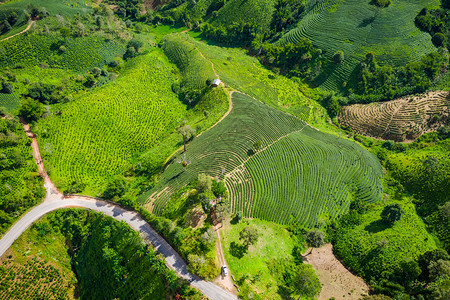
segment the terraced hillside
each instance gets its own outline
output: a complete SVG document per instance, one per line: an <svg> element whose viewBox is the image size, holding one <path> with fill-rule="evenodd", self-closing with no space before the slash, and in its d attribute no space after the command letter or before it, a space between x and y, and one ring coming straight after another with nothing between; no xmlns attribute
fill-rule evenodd
<svg viewBox="0 0 450 300"><path fill-rule="evenodd" d="M450 93L446 91L442 92L430 92L426 94L407 97L387 102L373 103L364 105L358 104L347 106L342 108L338 117L338 121L341 125L348 126L355 132L360 134L388 140L394 140L399 142L415 139L424 133L436 130L444 124L448 124L450 111Z"/></svg>
<svg viewBox="0 0 450 300"><path fill-rule="evenodd" d="M276 75L272 72L263 67L257 59L246 54L242 49L213 46L197 40L186 34L180 34L175 37L184 40L199 51L202 55L214 65L214 68L218 75L225 83L233 88L252 96L269 105L278 109L283 110L292 114L311 124L320 124L325 125L327 121L326 111L314 100L317 96L316 91L301 82L292 80L280 75Z"/></svg>
<svg viewBox="0 0 450 300"><path fill-rule="evenodd" d="M270 29L270 24L275 7L276 1L274 0L233 0L229 1L226 1L225 5L218 11L218 16L216 20L214 20L213 25L220 25L227 26L232 24L241 22L252 23L256 25L264 31Z"/></svg>
<svg viewBox="0 0 450 300"><path fill-rule="evenodd" d="M163 44L162 48L169 59L178 66L182 74L183 79L181 85L189 89L202 89L206 87L208 80L213 81L216 77L210 63L202 57L201 53L191 44L184 40L179 38L178 35L173 34L166 36L163 40Z"/></svg>
<svg viewBox="0 0 450 300"><path fill-rule="evenodd" d="M296 28L290 31L280 39L280 43L290 42L295 43L302 37L310 39L316 47L321 48L330 60L336 51L343 50L345 57L344 62L338 65L328 65L318 82L321 88L331 90L341 90L345 84L351 80L351 74L367 52L372 51L380 62L388 62L394 65L402 65L408 62L419 60L423 55L433 51L433 47L430 36L416 28L414 21L415 17L424 6L431 7L440 5L438 0L397 0L385 8L380 8L365 0L308 0L306 4L306 10Z"/></svg>
<svg viewBox="0 0 450 300"><path fill-rule="evenodd" d="M159 49L149 54L138 57L128 65L115 82L99 88L76 99L72 102L58 106L55 110L60 110L61 114L54 114L38 122L36 130L46 166L50 171L50 177L61 188L74 181L86 185L86 193L96 195L108 179L117 174L122 174L131 164L132 155L152 148L160 144L163 138L168 136L174 130L178 123L178 119L185 118L185 107L179 101L171 89L174 78L171 72L173 68L167 61ZM170 147L166 147L168 152L173 151Z"/></svg>
<svg viewBox="0 0 450 300"><path fill-rule="evenodd" d="M212 176L220 176L223 172L229 192L233 211L242 211L244 215L286 224L291 218L310 226L316 224L319 218L333 218L346 211L352 198L358 197L370 202L379 201L382 191L381 179L382 175L381 166L374 156L353 142L323 133L307 125L299 119L254 100L250 97L236 92L233 96L233 108L229 115L216 126L192 141L188 146L186 156L191 162L185 172L178 162L179 156L173 158L169 165L163 173L159 183L156 187L140 197L140 201L149 209L158 214L162 213L165 205L173 193L195 178L200 173L206 173ZM261 150L254 154L251 150L255 141L262 141Z"/></svg>

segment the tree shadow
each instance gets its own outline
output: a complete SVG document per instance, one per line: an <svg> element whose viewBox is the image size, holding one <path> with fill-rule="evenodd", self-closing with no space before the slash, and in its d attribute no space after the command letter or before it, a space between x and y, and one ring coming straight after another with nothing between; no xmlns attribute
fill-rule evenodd
<svg viewBox="0 0 450 300"><path fill-rule="evenodd" d="M371 233L375 233L383 231L391 227L391 225L387 224L380 219L376 221L374 221L368 225L364 228L365 230Z"/></svg>
<svg viewBox="0 0 450 300"><path fill-rule="evenodd" d="M291 294L291 292L288 287L287 287L283 285L278 285L278 288L277 293L280 295L281 299L286 300L290 300L292 299Z"/></svg>
<svg viewBox="0 0 450 300"><path fill-rule="evenodd" d="M247 251L247 247L243 245L238 244L235 242L231 242L230 245L230 254L235 257L240 259L241 258L244 256Z"/></svg>
<svg viewBox="0 0 450 300"><path fill-rule="evenodd" d="M251 156L255 154L254 150L250 149L247 151L247 155L250 156Z"/></svg>
<svg viewBox="0 0 450 300"><path fill-rule="evenodd" d="M368 17L370 18L366 18L358 25L358 29L359 28L365 27L371 24L375 21L375 17Z"/></svg>

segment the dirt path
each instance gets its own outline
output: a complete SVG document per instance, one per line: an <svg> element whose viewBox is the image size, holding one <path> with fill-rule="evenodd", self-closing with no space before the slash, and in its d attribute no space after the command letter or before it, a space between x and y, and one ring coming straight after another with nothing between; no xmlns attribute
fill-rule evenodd
<svg viewBox="0 0 450 300"><path fill-rule="evenodd" d="M200 279L198 276L187 271L187 264L177 252L135 211L123 208L115 203L109 202L86 196L64 196L54 185L51 181L45 169L39 149L36 137L31 130L29 124L22 124L27 135L32 141L33 155L38 166L39 172L44 179L47 194L44 200L40 205L36 206L18 220L4 235L0 240L0 257L7 251L18 237L37 220L49 212L62 208L79 207L85 208L103 213L114 218L119 221L124 221L132 228L142 234L145 239L149 240L155 249L157 251L164 256L166 265L177 273L177 275L189 281L192 286L198 289L208 298L214 300L238 300L236 296L225 289L211 282Z"/></svg>
<svg viewBox="0 0 450 300"><path fill-rule="evenodd" d="M19 35L24 33L27 32L36 21L35 20L31 21L28 25L27 28L20 32L4 39L0 40L0 42L5 41Z"/></svg>
<svg viewBox="0 0 450 300"><path fill-rule="evenodd" d="M368 295L369 288L365 282L361 278L356 276L346 269L342 263L337 259L333 253L333 249L331 244L327 244L319 248L314 248L310 254L304 256L304 261L314 267L322 285L322 290L318 298L320 300L327 300L333 297L336 299L355 300L360 299L361 296Z"/></svg>
<svg viewBox="0 0 450 300"><path fill-rule="evenodd" d="M237 294L237 291L233 283L231 276L230 269L229 271L229 275L225 277L222 273L216 278L215 278L213 282L218 285L222 287L235 294ZM219 262L220 267L224 266L222 265L227 265L224 255L221 241L221 237L220 233L221 229L217 229L216 231L218 237L216 243L216 250Z"/></svg>

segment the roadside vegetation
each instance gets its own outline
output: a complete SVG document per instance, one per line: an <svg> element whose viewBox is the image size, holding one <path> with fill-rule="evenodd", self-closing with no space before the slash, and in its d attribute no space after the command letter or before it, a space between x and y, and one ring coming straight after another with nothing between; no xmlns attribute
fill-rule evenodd
<svg viewBox="0 0 450 300"><path fill-rule="evenodd" d="M177 251L188 264L189 271L207 280L217 280L221 271L222 249L241 299L311 299L320 295L321 285L312 267L302 261L309 251L331 241L336 254L344 264L368 283L371 294L363 299L440 300L449 299L450 271L449 175L448 92L449 88L449 1L363 0L236 0L158 1L124 0L87 1L82 0L0 1L0 108L0 235L45 195L26 136L17 117L32 125L50 178L64 194L83 194L110 200L138 211ZM117 298L198 299L202 297L167 268L154 250L126 225L96 213L79 210L64 210L50 214L27 231L0 262L0 297L59 298L113 299ZM212 84L215 78L222 81L217 87ZM355 298L353 291L344 292Z"/></svg>
<svg viewBox="0 0 450 300"><path fill-rule="evenodd" d="M45 190L43 187L43 181L39 176L37 168L31 152L30 142L18 120L11 117L3 109L0 121L0 225L0 236L19 218L30 208L39 203L45 197Z"/></svg>
<svg viewBox="0 0 450 300"><path fill-rule="evenodd" d="M187 284L166 267L163 261L150 246L148 242L143 241L137 233L126 225L101 214L79 209L70 209L51 213L28 229L12 247L13 251L2 258L1 269L8 276L2 277L2 291L14 295L19 299L25 295L50 299L72 299L77 296L86 299L109 299L126 297L148 299L164 299L182 294L187 299L197 299L197 292L191 290ZM11 273L12 269L19 272Z"/></svg>

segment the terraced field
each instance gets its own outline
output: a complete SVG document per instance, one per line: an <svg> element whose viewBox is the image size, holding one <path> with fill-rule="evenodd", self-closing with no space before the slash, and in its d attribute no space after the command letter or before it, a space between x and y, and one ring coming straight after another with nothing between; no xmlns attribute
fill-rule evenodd
<svg viewBox="0 0 450 300"><path fill-rule="evenodd" d="M218 16L216 20L214 20L213 25L221 25L225 26L232 24L241 22L257 24L263 30L270 30L270 24L275 7L276 0L232 0L230 1L226 1L225 5L218 11Z"/></svg>
<svg viewBox="0 0 450 300"><path fill-rule="evenodd" d="M53 182L63 189L65 185L74 181L86 184L85 193L95 195L102 189L106 181L116 174L121 174L132 165L131 156L146 151L160 144L162 140L173 132L179 120L185 118L186 110L171 89L174 78L172 74L173 68L159 49L148 54L134 59L114 82L79 97L72 102L56 106L54 109L62 111L60 115L55 114L38 122L36 130L44 160ZM165 147L164 151L168 151L167 156L178 143L172 139L173 145Z"/></svg>
<svg viewBox="0 0 450 300"><path fill-rule="evenodd" d="M244 215L287 224L292 218L312 227L321 218L333 218L346 211L352 198L356 196L370 202L374 202L380 199L382 191L382 170L377 158L353 142L328 135L306 125L302 120L272 108L236 91L233 95L233 109L223 121L191 142L186 153L187 159L192 162L185 172L177 161L180 156L174 157L162 175L159 183L156 187L140 197L140 201L149 209L160 215L172 193L176 191L195 178L200 173L206 173L212 176L219 176L223 172L230 195L233 212L242 211ZM253 155L250 150L254 142L259 140L262 142L262 149Z"/></svg>
<svg viewBox="0 0 450 300"><path fill-rule="evenodd" d="M20 103L20 97L15 94L6 94L0 93L0 107L3 107L10 111L19 107Z"/></svg>
<svg viewBox="0 0 450 300"><path fill-rule="evenodd" d="M358 104L347 106L342 108L338 117L338 121L341 125L348 126L357 133L378 138L400 142L415 139L424 133L436 130L444 124L448 123L450 112L450 93L446 91L441 91L407 97L387 102L365 104L367 105Z"/></svg>
<svg viewBox="0 0 450 300"><path fill-rule="evenodd" d="M93 35L74 39L69 37L65 42L67 50L62 55L57 48L53 46L61 42L61 38L54 35L45 35L31 34L33 35L22 36L7 40L0 43L0 68L19 66L26 68L40 65L45 62L50 67L68 69L79 71L84 71L96 67L101 67L111 61L116 55L124 53L124 45L113 41L108 41L103 37Z"/></svg>
<svg viewBox="0 0 450 300"><path fill-rule="evenodd" d="M326 125L327 123L327 118L325 110L313 99L317 99L317 91L310 88L301 82L292 80L280 75L276 75L262 66L256 58L246 55L243 50L236 48L228 48L209 45L203 42L194 39L186 34L179 34L178 37L185 40L195 46L203 55L203 56L214 64L214 69L222 80L228 85L236 89L256 98L265 103L271 106L295 115L308 123Z"/></svg>
<svg viewBox="0 0 450 300"><path fill-rule="evenodd" d="M392 1L391 5L385 8L380 8L365 0L309 0L306 5L307 9L297 27L282 37L279 43L283 44L289 42L295 43L302 37L310 39L316 47L321 48L330 60L336 51L343 50L345 57L344 62L338 65L330 65L324 69L318 83L322 89L339 90L343 88L344 82L351 81L351 74L367 52L372 51L379 62L386 62L396 65L402 65L408 62L419 60L422 56L434 50L430 36L415 27L414 18L423 7L432 7L440 5L438 0L415 0L411 1L403 0Z"/></svg>
<svg viewBox="0 0 450 300"><path fill-rule="evenodd" d="M206 87L208 80L213 81L216 77L210 63L202 57L200 52L191 44L185 40L180 38L175 34L166 36L163 40L163 44L162 48L169 59L176 64L182 73L183 79L181 83L184 86L190 89L202 89Z"/></svg>

